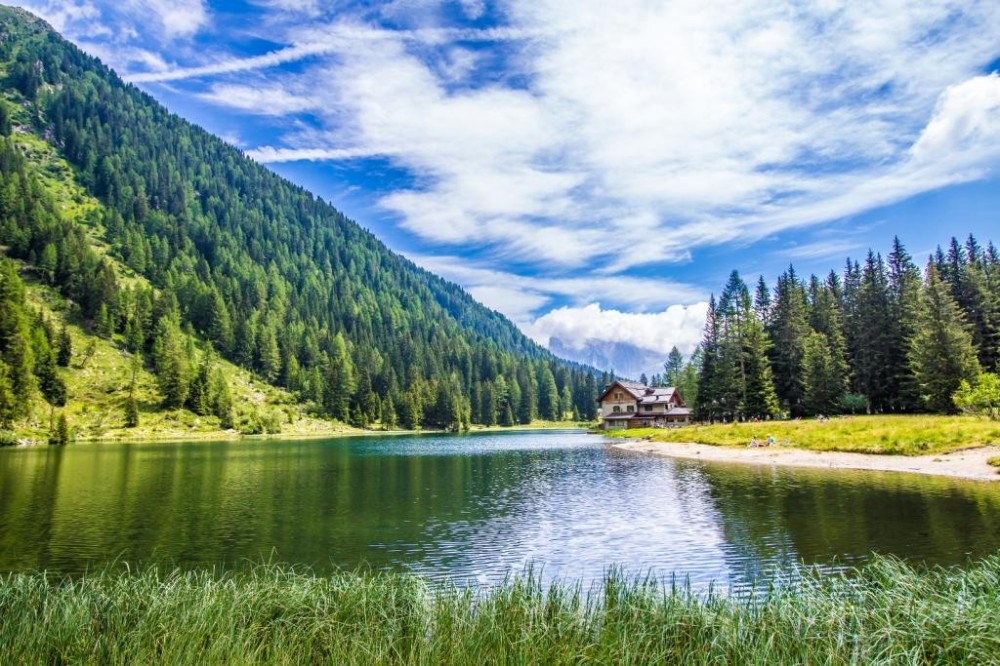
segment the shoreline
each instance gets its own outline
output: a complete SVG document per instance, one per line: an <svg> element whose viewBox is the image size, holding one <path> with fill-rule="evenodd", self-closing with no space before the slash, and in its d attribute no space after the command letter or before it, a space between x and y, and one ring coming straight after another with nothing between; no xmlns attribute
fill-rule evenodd
<svg viewBox="0 0 1000 666"><path fill-rule="evenodd" d="M452 434L452 431L433 429L404 430L400 429L388 430L364 429L347 426L342 426L343 430L338 428L306 430L293 430L287 433L265 434L243 434L235 430L224 430L185 432L163 431L152 436L116 437L79 437L70 445L99 444L144 444L263 440L297 440L347 438L362 438L376 436L402 436L444 434ZM461 434L570 430L586 431L588 427L575 422L542 422L530 424L519 424L512 426L474 426ZM22 449L50 446L46 441L31 441L0 449Z"/></svg>
<svg viewBox="0 0 1000 666"><path fill-rule="evenodd" d="M965 449L948 453L915 456L871 454L775 447L743 448L695 443L663 442L632 439L623 441L609 440L609 444L616 449L665 457L713 462L794 467L912 473L990 482L1000 482L999 470L985 462L988 458L1000 455L1000 446L995 445Z"/></svg>

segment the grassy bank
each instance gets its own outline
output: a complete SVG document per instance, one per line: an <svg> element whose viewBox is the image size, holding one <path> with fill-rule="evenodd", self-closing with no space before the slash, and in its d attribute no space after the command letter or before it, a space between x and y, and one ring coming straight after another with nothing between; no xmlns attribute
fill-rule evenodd
<svg viewBox="0 0 1000 666"><path fill-rule="evenodd" d="M588 593L577 586L557 585L546 590L529 577L480 593L448 587L430 587L414 577L390 574L318 577L269 565L244 574L176 573L103 573L67 583L41 574L19 574L0 579L0 663L413 663L436 664L531 663L985 663L998 660L1000 641L994 622L1000 615L1000 557L995 556L962 570L917 570L895 560L878 559L851 580L807 574L803 580L760 599L737 601L718 595L698 598L685 591L611 574L601 590Z"/></svg>
<svg viewBox="0 0 1000 666"><path fill-rule="evenodd" d="M685 442L714 445L746 447L754 436L763 441L773 435L777 441L795 447L821 451L837 451L879 454L919 455L945 453L961 449L1000 443L1000 423L971 416L893 415L889 416L856 416L826 420L770 421L772 422L698 425L676 429L639 429L607 432L610 437L647 438L652 441Z"/></svg>

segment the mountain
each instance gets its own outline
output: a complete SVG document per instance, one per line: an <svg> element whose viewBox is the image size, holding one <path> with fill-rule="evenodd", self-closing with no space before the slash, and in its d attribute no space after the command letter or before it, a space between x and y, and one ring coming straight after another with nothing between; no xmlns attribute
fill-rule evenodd
<svg viewBox="0 0 1000 666"><path fill-rule="evenodd" d="M251 373L255 380L287 392L288 399L313 415L358 425L463 427L471 423L526 423L537 417L593 416L596 381L592 370L559 359L527 338L505 317L476 303L465 291L402 258L327 203L247 158L238 150L179 117L56 34L45 22L22 10L0 7L0 169L4 175L0 203L0 241L8 258L18 259L21 276L69 300L67 311L50 315L142 361L141 370L156 376L158 392L144 408L186 411L227 422L213 411L220 383L209 381L201 369L210 358ZM0 339L1 371L34 367L15 353L13 338ZM67 401L87 402L94 396L70 394Z"/></svg>
<svg viewBox="0 0 1000 666"><path fill-rule="evenodd" d="M617 377L639 378L643 373L650 376L664 372L665 355L661 352L644 348L629 343L604 340L586 340L581 347L565 343L559 338L554 336L550 338L548 347L552 353L560 357L593 367L611 369Z"/></svg>

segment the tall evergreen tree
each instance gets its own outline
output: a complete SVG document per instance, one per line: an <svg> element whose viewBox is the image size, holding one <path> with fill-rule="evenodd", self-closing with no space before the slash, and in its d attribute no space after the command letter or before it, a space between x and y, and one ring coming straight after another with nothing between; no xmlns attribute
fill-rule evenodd
<svg viewBox="0 0 1000 666"><path fill-rule="evenodd" d="M893 391L896 369L891 365L893 357L891 316L888 278L884 262L881 256L869 251L861 276L855 312L853 312L856 347L853 351L854 375L858 392L866 395L873 410L881 412L890 409L897 399Z"/></svg>
<svg viewBox="0 0 1000 666"><path fill-rule="evenodd" d="M776 392L780 402L793 415L801 414L802 384L802 367L805 339L809 332L808 315L805 289L792 266L778 278L772 311L771 326L768 332L773 343L771 358Z"/></svg>
<svg viewBox="0 0 1000 666"><path fill-rule="evenodd" d="M889 300L889 365L892 371L890 389L894 399L889 407L895 411L911 411L921 408L921 403L915 380L908 359L911 341L915 333L920 305L921 280L919 271L898 237L894 237L892 248L888 258Z"/></svg>
<svg viewBox="0 0 1000 666"><path fill-rule="evenodd" d="M847 379L842 360L836 358L829 340L825 334L813 331L807 337L804 348L803 371L803 396L802 407L804 415L830 414L839 412L847 387Z"/></svg>
<svg viewBox="0 0 1000 666"><path fill-rule="evenodd" d="M72 339L65 325L62 326L59 336L57 358L57 364L61 367L69 367L72 357Z"/></svg>
<svg viewBox="0 0 1000 666"><path fill-rule="evenodd" d="M676 386L681 376L684 366L684 358L675 344L670 350L667 360L664 365L665 375L665 381L667 386Z"/></svg>
<svg viewBox="0 0 1000 666"><path fill-rule="evenodd" d="M183 339L176 317L168 315L161 318L157 323L152 352L157 381L163 400L163 406L167 408L178 408L183 407L187 398L191 379L191 359L184 348Z"/></svg>
<svg viewBox="0 0 1000 666"><path fill-rule="evenodd" d="M948 285L939 277L937 268L933 263L928 266L925 287L922 294L916 330L911 342L909 361L926 407L934 411L951 412L956 410L951 398L963 380L973 383L981 370L973 344L969 326L961 310L952 297Z"/></svg>
<svg viewBox="0 0 1000 666"><path fill-rule="evenodd" d="M705 330L701 344L701 364L699 370L698 385L699 389L697 399L693 401L695 414L698 420L713 421L721 417L718 406L718 382L717 364L719 353L719 325L716 301L713 293L709 300L706 318Z"/></svg>

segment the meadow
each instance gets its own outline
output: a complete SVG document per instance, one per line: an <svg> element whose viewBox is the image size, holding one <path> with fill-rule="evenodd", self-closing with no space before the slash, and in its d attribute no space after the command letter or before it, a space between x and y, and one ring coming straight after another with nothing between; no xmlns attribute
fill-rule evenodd
<svg viewBox="0 0 1000 666"><path fill-rule="evenodd" d="M652 428L612 431L603 434L618 438L644 438L652 441L687 442L719 446L746 447L754 436L764 443L771 435L781 445L819 451L836 451L875 454L910 455L938 454L976 447L1000 444L1000 422L973 416L906 415L865 415L799 420L751 422L688 426L674 429Z"/></svg>

